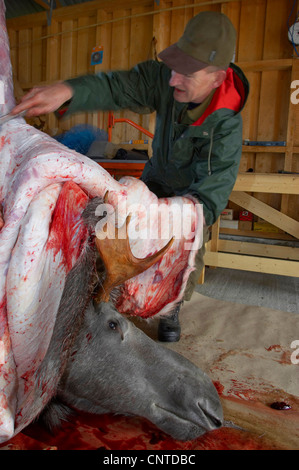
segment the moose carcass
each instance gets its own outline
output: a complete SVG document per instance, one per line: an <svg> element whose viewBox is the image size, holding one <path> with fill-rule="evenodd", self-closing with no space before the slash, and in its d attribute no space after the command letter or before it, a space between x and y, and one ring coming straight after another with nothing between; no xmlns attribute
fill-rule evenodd
<svg viewBox="0 0 299 470"><path fill-rule="evenodd" d="M81 303L76 302L78 298L85 299L93 283L92 278L95 273L94 250L89 247L68 275L63 296L61 308L57 317L48 353L35 377L36 382L46 383L54 377L60 377L54 399L46 408L43 414L43 420L51 427L58 425L61 418L65 419L66 405L79 410L95 413L110 412L143 416L176 439L191 439L222 425L222 409L217 392L208 376L180 355L158 344L148 337L117 311L109 299L111 290L126 279L158 262L171 244L171 242L156 254L142 260L136 258L132 255L126 236L120 238L118 233L116 239L97 240L97 246L104 259L105 270L103 271L104 280L100 284L96 302L91 301L83 315ZM89 205L83 215L90 224L94 210L99 202L96 198ZM71 324L73 335L68 331Z"/></svg>
<svg viewBox="0 0 299 470"><path fill-rule="evenodd" d="M72 343L80 326L88 297L88 286L83 296L74 291L72 304L66 294L66 285L74 274L78 259L86 252L90 242L88 230L83 221L82 213L91 199L104 196L109 190L108 203L117 210L120 221L125 221L132 205L142 202L143 207L155 207L157 211L164 205L164 213L171 213L174 206L178 208L174 223L170 221L167 237L160 231L153 237L150 229L146 239L139 238L132 240L132 250L137 257L145 258L161 249L172 236L175 223L190 227L189 233L175 239L167 253L153 266L124 283L116 304L119 311L147 317L165 313L182 298L188 276L193 267L196 250L199 246L202 223L202 209L191 198L183 197L159 200L138 180L127 178L117 182L95 162L64 147L48 136L26 124L23 118L17 118L2 125L0 129L0 199L5 223L0 233L0 442L8 440L34 420L56 393L58 384L64 373ZM6 30L4 1L0 0L0 40L1 62L0 80L3 84L4 102L0 103L0 115L8 113L14 104L9 48ZM49 347L55 337L54 332L59 317L66 315L66 309L73 305L78 307L78 318L71 316L65 317L63 339L59 344L59 360L55 375L46 373L50 364L47 360L56 350ZM132 213L142 229L145 218ZM157 216L155 212L151 220L157 226ZM183 210L184 206L190 209L186 218Z"/></svg>
<svg viewBox="0 0 299 470"><path fill-rule="evenodd" d="M116 310L112 304L103 302L96 305L90 304L85 312L84 321L73 346L63 375L58 385L56 398L46 407L43 418L47 425L54 428L59 425L61 419L68 419L67 405L73 409L99 414L108 412L141 416L146 418L175 439L184 440L193 439L208 431L214 430L222 425L222 411L218 395L209 377L182 356L154 342Z"/></svg>

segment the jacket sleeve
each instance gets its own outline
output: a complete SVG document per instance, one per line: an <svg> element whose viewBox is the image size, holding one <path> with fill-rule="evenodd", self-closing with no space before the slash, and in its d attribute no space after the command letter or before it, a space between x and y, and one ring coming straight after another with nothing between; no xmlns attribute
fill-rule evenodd
<svg viewBox="0 0 299 470"><path fill-rule="evenodd" d="M85 75L65 81L71 86L74 94L66 113L68 115L75 112L82 111L109 110L129 109L139 113L146 113L153 112L156 108L157 97L156 96L157 82L159 75L160 65L158 61L151 60L137 65L129 71L114 71L106 73L102 72L94 75Z"/></svg>
<svg viewBox="0 0 299 470"><path fill-rule="evenodd" d="M195 165L195 172L196 176L189 188L189 192L198 199L203 205L203 207L206 225L213 225L223 210L227 205L229 197L234 186L237 176L242 153L242 117L238 115L225 121L220 127L220 129L215 129L211 140L206 147L206 157L204 160L199 159Z"/></svg>

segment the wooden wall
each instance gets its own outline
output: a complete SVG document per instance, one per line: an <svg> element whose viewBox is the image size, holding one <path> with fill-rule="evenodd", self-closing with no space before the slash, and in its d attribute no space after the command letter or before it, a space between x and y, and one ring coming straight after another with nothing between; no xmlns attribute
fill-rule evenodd
<svg viewBox="0 0 299 470"><path fill-rule="evenodd" d="M179 38L188 20L202 10L221 11L229 16L237 30L238 36L235 60L243 69L249 80L251 89L248 102L243 112L244 125L243 138L253 140L269 140L286 141L286 147L244 147L240 172L252 171L259 174L285 171L299 173L299 107L290 102L291 82L299 77L298 58L287 38L287 21L290 14L289 23L294 24L297 5L291 15L293 0L237 0L233 1L165 0L98 0L71 7L59 8L53 12L51 26L47 25L46 13L41 13L7 21L11 50L11 58L16 81L24 91L34 86L68 78L81 74L113 69L126 69L141 61L156 57L156 53ZM295 220L299 220L298 195L280 194L274 187L273 192L251 192L261 201ZM88 123L107 130L107 113L79 114L59 123L53 115L46 117L46 131L52 134L80 123ZM113 133L113 141L118 142L145 137L127 124L116 124ZM128 112L123 114L153 132L154 128L154 116L141 116ZM90 65L91 49L99 44L104 48L103 64L95 66Z"/></svg>

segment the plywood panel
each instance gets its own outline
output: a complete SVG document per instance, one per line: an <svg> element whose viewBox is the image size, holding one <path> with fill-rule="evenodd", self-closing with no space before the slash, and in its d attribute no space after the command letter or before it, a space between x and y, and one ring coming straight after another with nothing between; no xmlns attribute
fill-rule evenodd
<svg viewBox="0 0 299 470"><path fill-rule="evenodd" d="M32 63L31 61L32 70L31 79L33 83L38 83L42 81L43 77L43 49L42 51L43 46L42 41L37 41L42 35L43 30L42 26L32 27Z"/></svg>
<svg viewBox="0 0 299 470"><path fill-rule="evenodd" d="M59 80L59 74L60 48L60 37L54 36L59 30L59 24L52 19L51 25L47 29L47 33L51 36L47 39L46 74L47 79L50 83ZM59 133L59 123L57 119L53 113L48 115L46 119L48 128L48 130L51 135ZM53 38L50 34L54 34Z"/></svg>
<svg viewBox="0 0 299 470"><path fill-rule="evenodd" d="M120 70L129 70L129 57L131 25L130 19L118 21L112 24L112 35L111 58L111 69ZM117 143L127 139L125 137L127 125L125 124L117 124L113 131L113 142ZM120 9L113 12L113 19L122 18L131 16L131 9ZM125 111L114 112L115 118L123 118Z"/></svg>
<svg viewBox="0 0 299 470"><path fill-rule="evenodd" d="M19 31L18 40L19 40L18 51L18 75L19 81L24 82L31 82L32 73L32 64L31 60L32 56L31 51L31 47L32 29L23 29Z"/></svg>
<svg viewBox="0 0 299 470"><path fill-rule="evenodd" d="M155 15L154 18L153 31L153 35L156 39L157 43L157 53L161 52L162 50L170 45L171 23L171 16L170 12L162 12ZM159 6L155 5L154 7L157 12L160 10L170 8L172 5L172 3L164 0L159 1Z"/></svg>

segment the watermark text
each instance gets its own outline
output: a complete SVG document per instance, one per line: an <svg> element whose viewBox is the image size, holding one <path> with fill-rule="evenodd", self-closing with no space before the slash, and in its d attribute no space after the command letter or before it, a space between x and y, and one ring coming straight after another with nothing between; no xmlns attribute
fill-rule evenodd
<svg viewBox="0 0 299 470"><path fill-rule="evenodd" d="M295 340L291 343L290 347L295 350L291 355L291 360L292 364L299 364L299 340Z"/></svg>

